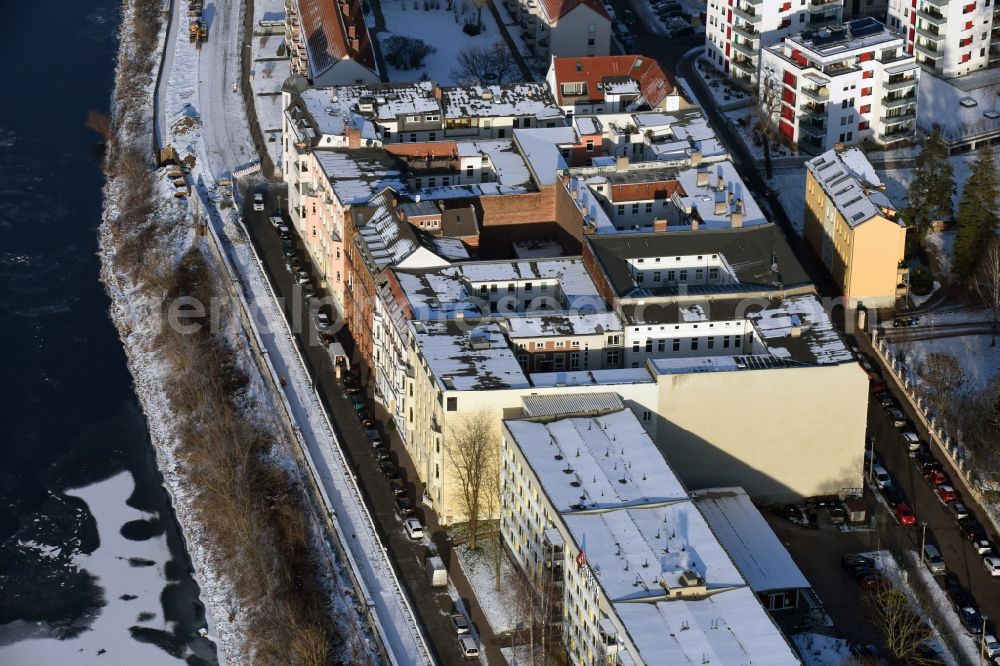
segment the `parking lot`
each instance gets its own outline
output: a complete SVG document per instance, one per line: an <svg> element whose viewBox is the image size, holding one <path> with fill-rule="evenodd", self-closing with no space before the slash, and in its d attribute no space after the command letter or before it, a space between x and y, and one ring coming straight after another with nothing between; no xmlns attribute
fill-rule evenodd
<svg viewBox="0 0 1000 666"><path fill-rule="evenodd" d="M428 536L418 540L409 538L403 527L399 498L409 502L414 516L424 524L429 518L419 505L419 488L413 472L387 446L373 447L372 434L359 416L367 415L377 437L387 444L394 433L387 432L376 419L378 412L365 391L351 388L351 382L336 379L333 361L316 325L316 308L304 297L303 288L312 290L319 298L324 295L309 275L310 266L294 231L289 229L291 252L279 229L272 224L271 217L282 216L287 227L288 219L278 210L277 187L267 196L264 211L254 211L250 201L244 206L244 221L274 289L283 302L284 311L296 334L296 341L326 407L384 544L425 630L434 655L442 664L463 662L456 629L451 618L453 603L446 588L432 587L425 567L428 539L442 536L433 520L427 530ZM351 342L342 332L335 336L350 352ZM463 592L461 580L453 580L464 600L471 596ZM336 313L328 305L324 310L331 320L336 321ZM390 485L390 478L397 478L398 496ZM474 621L477 607L471 606ZM329 330L331 337L336 328L334 324ZM474 622L473 627L478 630L481 623ZM305 277L295 275L301 271Z"/></svg>

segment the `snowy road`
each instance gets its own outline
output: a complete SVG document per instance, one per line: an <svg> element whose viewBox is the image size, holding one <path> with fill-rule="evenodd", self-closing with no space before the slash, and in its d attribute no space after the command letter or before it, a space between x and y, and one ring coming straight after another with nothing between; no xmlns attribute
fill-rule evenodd
<svg viewBox="0 0 1000 666"><path fill-rule="evenodd" d="M319 485L341 541L348 550L348 564L362 585L371 620L393 664L428 664L433 662L424 636L383 547L322 406L256 256L243 235L234 244L219 209L211 202L217 181L255 158L242 99L232 88L238 76L244 6L237 0L219 0L205 7L205 19L209 25L209 39L198 51L186 40L186 11L173 11L174 47L169 46L156 109L165 143L174 145L182 155L189 152L199 157L191 178L203 186L199 193L214 235L223 247L257 330L247 335L257 338L269 360L268 372L287 379L284 396L275 396L276 408L284 407L296 426L301 442L311 458L312 473ZM174 0L176 10L186 9L186 0Z"/></svg>

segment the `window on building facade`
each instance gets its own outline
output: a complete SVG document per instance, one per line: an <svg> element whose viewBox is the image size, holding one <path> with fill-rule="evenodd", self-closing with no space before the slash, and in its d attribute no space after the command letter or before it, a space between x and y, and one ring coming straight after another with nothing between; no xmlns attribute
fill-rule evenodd
<svg viewBox="0 0 1000 666"><path fill-rule="evenodd" d="M447 411L457 411L457 397L447 397Z"/></svg>
<svg viewBox="0 0 1000 666"><path fill-rule="evenodd" d="M680 339L676 338L672 340L672 351L676 352L680 351Z"/></svg>

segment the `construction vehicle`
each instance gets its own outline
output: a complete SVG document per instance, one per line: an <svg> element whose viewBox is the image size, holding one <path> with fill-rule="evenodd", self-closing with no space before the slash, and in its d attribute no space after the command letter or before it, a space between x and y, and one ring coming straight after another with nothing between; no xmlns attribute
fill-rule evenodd
<svg viewBox="0 0 1000 666"><path fill-rule="evenodd" d="M194 17L200 18L202 14L203 9L203 5L202 0L190 0L189 3L188 15Z"/></svg>
<svg viewBox="0 0 1000 666"><path fill-rule="evenodd" d="M196 48L200 48L201 44L207 41L209 30L207 24L200 20L193 20L190 22L189 33L189 41L196 44Z"/></svg>

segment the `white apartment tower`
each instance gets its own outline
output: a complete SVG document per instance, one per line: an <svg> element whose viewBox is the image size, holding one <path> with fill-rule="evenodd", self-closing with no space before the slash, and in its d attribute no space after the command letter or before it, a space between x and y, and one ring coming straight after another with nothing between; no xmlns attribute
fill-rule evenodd
<svg viewBox="0 0 1000 666"><path fill-rule="evenodd" d="M780 108L773 119L781 136L808 153L818 154L833 148L837 143L855 144L866 138L883 146L913 138L916 126L917 86L920 68L913 56L906 52L904 39L871 17L863 17L834 28L806 32L785 38L783 42L764 49L761 58L760 99L780 100Z"/></svg>
<svg viewBox="0 0 1000 666"><path fill-rule="evenodd" d="M907 50L914 55L918 63L937 76L950 77L963 75L1000 62L1000 18L997 14L1000 4L992 0L889 0L887 24L905 34Z"/></svg>
<svg viewBox="0 0 1000 666"><path fill-rule="evenodd" d="M728 74L735 83L748 90L756 89L761 49L780 42L786 36L811 28L815 29L836 24L842 20L843 0L707 0L706 57L720 71Z"/></svg>

